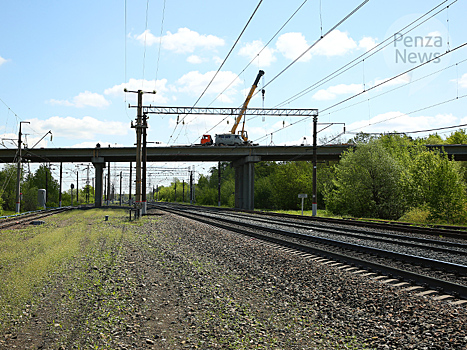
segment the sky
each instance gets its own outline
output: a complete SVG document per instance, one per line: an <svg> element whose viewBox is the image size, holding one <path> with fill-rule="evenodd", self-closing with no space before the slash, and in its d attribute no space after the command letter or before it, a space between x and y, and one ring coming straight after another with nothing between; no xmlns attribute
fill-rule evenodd
<svg viewBox="0 0 467 350"><path fill-rule="evenodd" d="M26 144L31 147L50 130L53 136L47 135L36 147L61 147L134 146L136 134L129 124L136 118L136 109L127 106L136 104L136 95L122 89L156 91L155 95L143 95L143 104L157 106L189 106L206 107L237 107L242 104L259 70L266 71L257 88L265 88L264 101L258 93L251 101L249 107L281 108L316 108L319 112L320 131L318 135L321 145L343 133L338 140L346 142L357 132L412 132L467 124L467 46L455 49L467 42L466 1L399 1L370 0L339 25L336 25L363 2L352 0L263 0L240 38L238 38L260 1L105 0L93 1L0 1L0 135L3 147L16 147L9 139L17 139L19 121L31 122L22 126ZM148 141L163 146L198 144L202 135L229 132L235 116L224 119L218 116L180 116L162 115L150 114ZM312 142L312 120L293 117L268 117L247 118L246 125L250 140L263 145L288 145ZM438 9L406 29L404 28L438 5ZM199 172L207 171L212 164L196 164ZM225 59L224 64L208 89L202 94ZM455 128L438 131L444 137L448 136ZM340 74L331 79L325 78L341 69ZM193 165L185 163L176 166L187 167ZM416 133L411 136L423 136L427 133ZM170 167L174 164L154 164Z"/></svg>

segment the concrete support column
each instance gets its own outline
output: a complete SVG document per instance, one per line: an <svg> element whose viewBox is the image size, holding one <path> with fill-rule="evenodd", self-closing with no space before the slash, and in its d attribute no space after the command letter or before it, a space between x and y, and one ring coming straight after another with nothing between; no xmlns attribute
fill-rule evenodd
<svg viewBox="0 0 467 350"><path fill-rule="evenodd" d="M254 210L254 163L258 162L262 159L260 156L248 156L232 163L231 166L235 167L235 208L249 210Z"/></svg>
<svg viewBox="0 0 467 350"><path fill-rule="evenodd" d="M102 206L103 198L103 187L104 189L103 178L104 168L106 167L104 158L102 157L93 157L92 162L95 168L95 207L100 207Z"/></svg>

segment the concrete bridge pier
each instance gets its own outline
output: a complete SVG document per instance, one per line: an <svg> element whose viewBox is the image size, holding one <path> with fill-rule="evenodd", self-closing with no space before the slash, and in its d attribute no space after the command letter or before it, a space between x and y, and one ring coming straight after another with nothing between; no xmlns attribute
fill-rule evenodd
<svg viewBox="0 0 467 350"><path fill-rule="evenodd" d="M95 168L95 207L100 207L102 206L103 194L103 173L104 169L106 166L105 162L104 157L93 157L92 162Z"/></svg>
<svg viewBox="0 0 467 350"><path fill-rule="evenodd" d="M247 156L231 163L231 166L235 168L235 208L249 210L254 210L254 163L261 161L261 156Z"/></svg>

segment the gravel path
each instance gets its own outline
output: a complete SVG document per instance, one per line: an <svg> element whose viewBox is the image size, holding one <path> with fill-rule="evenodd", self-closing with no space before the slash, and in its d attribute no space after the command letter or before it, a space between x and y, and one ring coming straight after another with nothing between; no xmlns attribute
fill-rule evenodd
<svg viewBox="0 0 467 350"><path fill-rule="evenodd" d="M135 234L131 239L124 239L111 257L101 264L97 253L70 275L91 276L94 284L84 285L75 278L48 288L57 293L44 293L43 305L31 317L24 321L0 343L0 349L21 348L31 334L43 334L42 338L37 337L30 348L53 349L91 348L88 344L114 349L366 349L462 349L467 347L466 306L455 306L426 297L421 297L381 283L266 246L253 239L157 211L150 211L153 215L143 219L142 224L133 227Z"/></svg>

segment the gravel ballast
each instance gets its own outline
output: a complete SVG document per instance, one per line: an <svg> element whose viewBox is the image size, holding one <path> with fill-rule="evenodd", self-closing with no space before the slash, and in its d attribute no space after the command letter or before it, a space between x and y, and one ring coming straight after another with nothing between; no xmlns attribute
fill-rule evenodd
<svg viewBox="0 0 467 350"><path fill-rule="evenodd" d="M92 344L107 348L126 349L152 348L157 349L378 349L462 349L467 347L466 308L420 296L388 285L267 246L254 239L158 211L150 211L151 216L144 218L140 224L132 227L136 235L130 240L124 240L111 268L92 265L86 273L101 276L90 300L80 297L80 286L71 283L56 288L65 288L67 293L57 301L44 297L43 308L55 306L57 315L47 313L47 319L41 319L41 309L37 310L35 318L20 324L0 345L5 350L24 343L28 333L41 331L44 336L33 348L77 348L86 344L82 337L92 338ZM85 306L92 317L76 317L76 323L67 316L76 313L76 308ZM105 313L99 311L102 304L106 305ZM103 323L103 314L112 320ZM82 332L72 332L81 326Z"/></svg>

